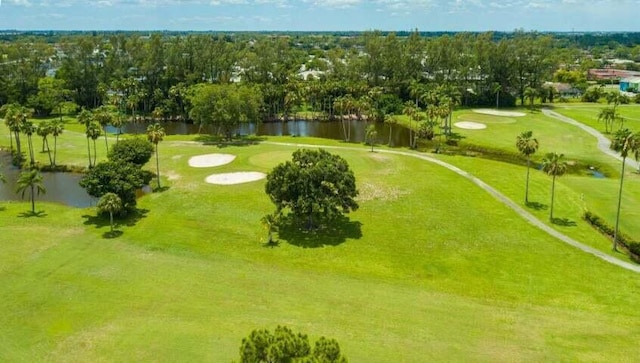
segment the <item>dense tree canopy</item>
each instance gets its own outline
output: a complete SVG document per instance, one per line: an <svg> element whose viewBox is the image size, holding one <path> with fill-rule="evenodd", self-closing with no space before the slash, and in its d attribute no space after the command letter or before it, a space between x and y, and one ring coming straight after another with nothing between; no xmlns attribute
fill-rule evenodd
<svg viewBox="0 0 640 363"><path fill-rule="evenodd" d="M346 363L347 359L342 354L338 342L333 339L329 339L322 337L316 342L312 350L307 335L299 333L294 333L291 329L282 326L278 326L273 333L268 330L254 330L247 338L243 338L240 349L240 362L245 363L264 363L287 362L330 363Z"/></svg>
<svg viewBox="0 0 640 363"><path fill-rule="evenodd" d="M80 184L87 192L91 196L99 198L108 193L115 193L121 200L124 208L129 210L134 208L136 204L136 191L149 183L152 176L149 172L143 170L134 164L122 161L105 161L97 164L86 173L81 179Z"/></svg>
<svg viewBox="0 0 640 363"><path fill-rule="evenodd" d="M292 160L276 166L267 176L266 191L279 213L290 213L297 219L306 220L309 230L313 227L314 219L322 221L329 221L343 214L358 209L358 205L355 198L358 194L356 187L355 178L346 161L338 155L332 154L322 149L318 150L301 149L294 152Z"/></svg>
<svg viewBox="0 0 640 363"><path fill-rule="evenodd" d="M140 166L146 164L150 159L154 150L153 145L149 140L138 137L122 140L112 146L108 156L110 160L131 163Z"/></svg>

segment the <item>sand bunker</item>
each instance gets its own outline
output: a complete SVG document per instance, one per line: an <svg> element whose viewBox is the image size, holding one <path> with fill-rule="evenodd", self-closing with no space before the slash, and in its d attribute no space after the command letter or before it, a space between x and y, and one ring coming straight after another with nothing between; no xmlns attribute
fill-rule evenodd
<svg viewBox="0 0 640 363"><path fill-rule="evenodd" d="M235 159L236 155L226 154L205 154L207 155L202 155L191 157L188 162L191 167L202 168L219 166L227 164L231 162Z"/></svg>
<svg viewBox="0 0 640 363"><path fill-rule="evenodd" d="M466 129L475 130L485 129L488 127L484 124L475 122L464 121L462 122L458 122L453 125L455 126L462 129Z"/></svg>
<svg viewBox="0 0 640 363"><path fill-rule="evenodd" d="M523 117L527 114L520 112L506 111L502 111L490 109L474 109L473 112L483 114L496 116L517 117Z"/></svg>
<svg viewBox="0 0 640 363"><path fill-rule="evenodd" d="M205 180L207 183L221 185L228 185L244 183L251 182L263 179L266 177L266 174L259 172L236 172L230 173L215 174L208 176Z"/></svg>

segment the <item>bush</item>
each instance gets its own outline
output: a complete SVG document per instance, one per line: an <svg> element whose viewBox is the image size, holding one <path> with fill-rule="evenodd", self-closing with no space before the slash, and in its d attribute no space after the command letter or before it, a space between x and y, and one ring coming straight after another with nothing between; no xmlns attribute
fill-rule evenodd
<svg viewBox="0 0 640 363"><path fill-rule="evenodd" d="M150 159L154 151L152 143L145 139L141 138L134 138L120 141L111 147L108 157L111 161L119 162L120 161L141 166L147 163Z"/></svg>
<svg viewBox="0 0 640 363"><path fill-rule="evenodd" d="M582 217L591 225L603 234L613 239L615 233L615 229L607 223L601 218L593 213L586 211ZM640 243L634 241L628 236L624 234L619 231L617 236L618 242L626 248L630 253L634 259L640 258Z"/></svg>

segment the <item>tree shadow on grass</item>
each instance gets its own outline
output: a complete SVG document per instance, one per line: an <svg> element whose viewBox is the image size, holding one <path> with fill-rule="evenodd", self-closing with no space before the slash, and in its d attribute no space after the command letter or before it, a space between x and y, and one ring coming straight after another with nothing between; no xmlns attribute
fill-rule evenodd
<svg viewBox="0 0 640 363"><path fill-rule="evenodd" d="M114 231L109 231L102 234L102 237L105 239L112 239L120 237L123 233L122 231L116 230L112 230Z"/></svg>
<svg viewBox="0 0 640 363"><path fill-rule="evenodd" d="M550 221L554 224L561 226L570 227L577 226L577 223L574 221L570 220L566 218L554 218Z"/></svg>
<svg viewBox="0 0 640 363"><path fill-rule="evenodd" d="M18 216L22 218L42 218L48 216L48 214L44 211L38 211L34 212L30 211L26 211L19 214Z"/></svg>
<svg viewBox="0 0 640 363"><path fill-rule="evenodd" d="M114 216L114 225L132 227L134 226L149 213L149 209L136 209L128 214L126 217L121 217L119 218ZM83 224L87 226L93 226L97 229L106 228L110 228L110 221L108 215L83 215L84 220ZM113 233L107 232L103 233L103 238L113 238L118 237L124 233L121 231L114 231Z"/></svg>
<svg viewBox="0 0 640 363"><path fill-rule="evenodd" d="M536 210L546 210L548 209L548 205L537 202L527 202L526 205L529 208Z"/></svg>
<svg viewBox="0 0 640 363"><path fill-rule="evenodd" d="M309 231L304 224L297 223L292 219L285 220L279 228L279 237L286 242L295 246L306 248L317 248L327 246L337 246L343 243L348 239L360 239L362 236L361 223L357 221L351 221L348 217L342 216L326 223L322 226Z"/></svg>
<svg viewBox="0 0 640 363"><path fill-rule="evenodd" d="M168 186L161 186L160 188L156 187L155 186L152 190L153 193L161 193L167 191L172 187Z"/></svg>
<svg viewBox="0 0 640 363"><path fill-rule="evenodd" d="M226 138L214 135L208 135L204 134L202 135L198 135L195 139L195 141L201 142L206 145L214 145L219 148L223 148L231 146L247 146L256 145L267 139L264 137L252 135L247 136L243 136L231 140L227 140Z"/></svg>

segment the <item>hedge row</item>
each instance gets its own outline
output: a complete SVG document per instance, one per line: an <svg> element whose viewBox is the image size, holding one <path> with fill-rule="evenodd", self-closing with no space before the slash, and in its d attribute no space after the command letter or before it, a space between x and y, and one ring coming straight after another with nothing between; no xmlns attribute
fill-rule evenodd
<svg viewBox="0 0 640 363"><path fill-rule="evenodd" d="M615 231L613 227L608 224L601 218L593 213L586 211L583 216L583 217L589 224L608 237L613 238ZM634 241L628 236L624 234L619 231L617 238L619 243L627 249L631 255L632 258L637 261L640 261L640 242Z"/></svg>

